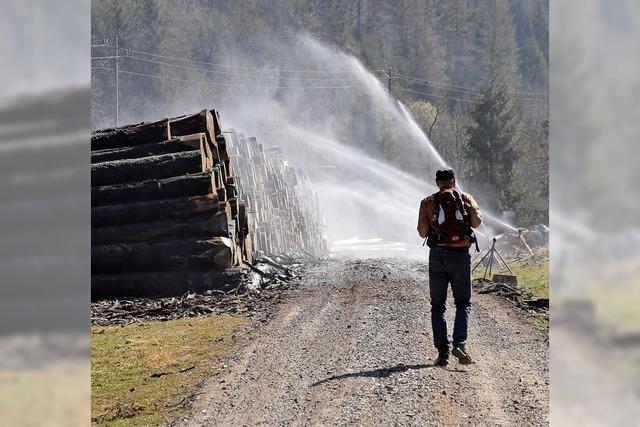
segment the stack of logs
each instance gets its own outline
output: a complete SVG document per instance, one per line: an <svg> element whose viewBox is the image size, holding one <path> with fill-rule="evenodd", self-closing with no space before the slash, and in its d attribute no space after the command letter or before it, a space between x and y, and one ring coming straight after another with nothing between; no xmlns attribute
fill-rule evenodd
<svg viewBox="0 0 640 427"><path fill-rule="evenodd" d="M311 217L320 218L319 213L304 216L299 205L287 201L298 200L290 194L296 179L294 175L288 177L292 182L285 184L281 162L266 163L253 171L261 176L258 189L245 185L246 194L241 193L241 185L232 164L218 114L213 110L205 110L193 115L98 131L93 134L91 142L92 216L92 295L94 299L118 296L161 296L208 289L230 289L236 286L257 250L269 253L299 249L322 255L327 243L291 239L290 234L305 233L304 223ZM265 204L255 210L261 217L253 217L249 212L254 196L275 188L280 189L273 194L257 196ZM234 145L234 159L246 169L253 160L238 158L239 145ZM287 214L289 224L280 225L285 205L296 212ZM271 222L279 223L277 227L269 226ZM263 237L252 236L253 231ZM314 226L322 224L316 219Z"/></svg>

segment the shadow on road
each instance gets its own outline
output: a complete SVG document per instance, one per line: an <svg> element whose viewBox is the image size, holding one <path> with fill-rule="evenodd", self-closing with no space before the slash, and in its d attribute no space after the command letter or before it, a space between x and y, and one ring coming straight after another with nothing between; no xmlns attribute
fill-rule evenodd
<svg viewBox="0 0 640 427"><path fill-rule="evenodd" d="M424 364L406 365L401 363L396 366L356 372L342 374L329 377L311 384L311 388L331 381L357 377L362 377L377 378L388 377L396 373L403 372L414 369L420 369L433 368L436 366L432 364ZM467 372L463 370L449 369L445 369L452 372Z"/></svg>

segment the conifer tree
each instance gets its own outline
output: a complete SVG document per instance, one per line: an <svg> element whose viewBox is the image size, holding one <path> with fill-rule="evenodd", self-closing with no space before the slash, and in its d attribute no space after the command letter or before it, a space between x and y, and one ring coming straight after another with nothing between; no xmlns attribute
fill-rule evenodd
<svg viewBox="0 0 640 427"><path fill-rule="evenodd" d="M519 132L517 122L518 117L508 90L508 86L504 81L499 68L490 63L490 76L471 112L471 122L467 129L469 136L469 141L465 151L467 179L477 184L475 189L492 208L500 211L511 210L515 202L511 188L513 165L517 157L516 148L519 141Z"/></svg>

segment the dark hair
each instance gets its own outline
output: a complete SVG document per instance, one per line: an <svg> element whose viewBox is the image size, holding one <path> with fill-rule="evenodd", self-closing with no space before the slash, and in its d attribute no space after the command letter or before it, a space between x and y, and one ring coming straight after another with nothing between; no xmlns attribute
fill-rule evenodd
<svg viewBox="0 0 640 427"><path fill-rule="evenodd" d="M441 181L449 181L455 178L455 173L454 169L450 168L447 168L443 169L437 170L436 175L436 180Z"/></svg>

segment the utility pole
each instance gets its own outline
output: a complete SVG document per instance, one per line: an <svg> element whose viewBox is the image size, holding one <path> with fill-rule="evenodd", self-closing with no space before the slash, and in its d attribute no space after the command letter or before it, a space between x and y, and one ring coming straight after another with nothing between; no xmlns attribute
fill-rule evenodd
<svg viewBox="0 0 640 427"><path fill-rule="evenodd" d="M116 33L115 40L115 63L116 61L115 73L116 89L115 87L116 97L116 113L115 126L118 127L119 123L119 45L118 36Z"/></svg>
<svg viewBox="0 0 640 427"><path fill-rule="evenodd" d="M391 67L389 67L387 73L387 77L388 79L387 84L389 93L391 93L391 85L392 75L392 71Z"/></svg>

